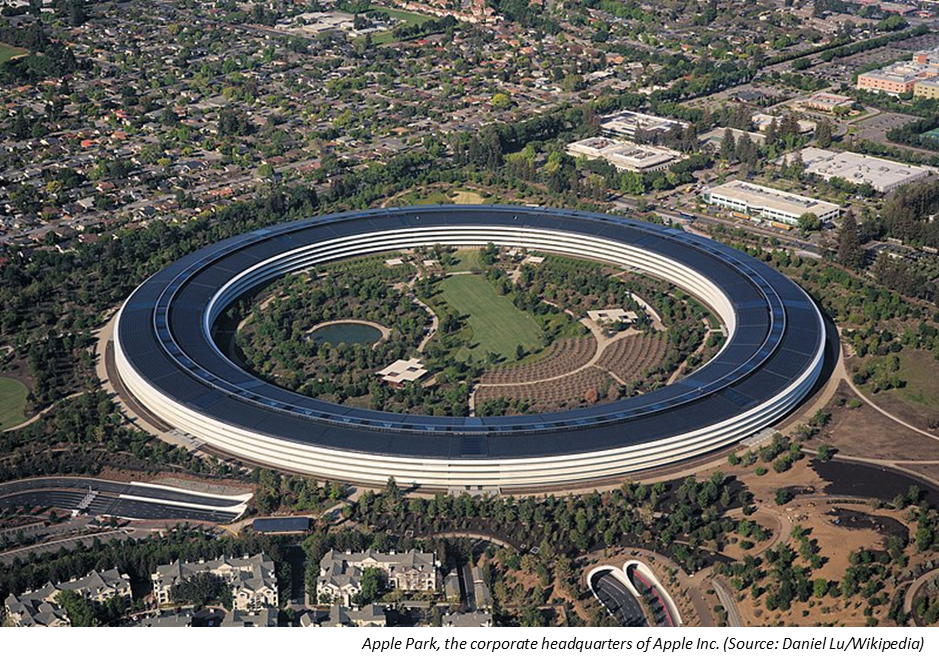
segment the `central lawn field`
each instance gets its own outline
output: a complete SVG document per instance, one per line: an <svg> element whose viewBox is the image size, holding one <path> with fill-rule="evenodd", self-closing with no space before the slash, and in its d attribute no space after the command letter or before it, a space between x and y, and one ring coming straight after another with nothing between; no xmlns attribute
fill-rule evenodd
<svg viewBox="0 0 939 665"><path fill-rule="evenodd" d="M467 323L472 331L467 354L472 353L475 358L483 358L491 351L509 360L514 360L517 346L521 345L527 351L539 348L542 344L541 328L533 317L517 308L507 297L499 295L492 284L480 275L453 275L442 282L442 297L454 310L468 317Z"/></svg>
<svg viewBox="0 0 939 665"><path fill-rule="evenodd" d="M21 48L5 44L6 43L0 43L0 64L1 64L15 57L24 55L29 52L25 49Z"/></svg>
<svg viewBox="0 0 939 665"><path fill-rule="evenodd" d="M25 419L25 411L28 392L27 386L15 379L7 377L0 377L0 430L22 423Z"/></svg>
<svg viewBox="0 0 939 665"><path fill-rule="evenodd" d="M480 270L481 267L479 254L479 250L473 249L459 249L454 252L455 264L447 269L450 272L458 272Z"/></svg>

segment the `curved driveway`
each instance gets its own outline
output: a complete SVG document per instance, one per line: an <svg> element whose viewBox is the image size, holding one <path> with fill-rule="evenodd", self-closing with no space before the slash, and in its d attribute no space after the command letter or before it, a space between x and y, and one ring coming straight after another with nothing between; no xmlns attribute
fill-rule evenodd
<svg viewBox="0 0 939 665"><path fill-rule="evenodd" d="M591 582L594 591L601 602L612 615L617 619L622 626L633 627L644 627L648 626L646 618L638 599L608 570L598 572L592 577Z"/></svg>

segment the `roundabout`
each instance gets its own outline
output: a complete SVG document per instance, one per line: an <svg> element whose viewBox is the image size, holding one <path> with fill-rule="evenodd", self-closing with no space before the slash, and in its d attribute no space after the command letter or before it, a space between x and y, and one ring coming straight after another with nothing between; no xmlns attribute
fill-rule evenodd
<svg viewBox="0 0 939 665"><path fill-rule="evenodd" d="M206 247L165 268L138 287L121 308L114 329L115 364L121 382L146 409L170 426L222 452L259 464L354 483L381 485L389 478L423 487L464 489L541 487L598 481L699 456L739 441L782 419L809 394L819 378L824 361L825 327L817 307L799 287L758 260L715 242L670 228L601 214L510 206L432 206L336 214L265 228ZM245 294L282 276L332 261L425 246L481 247L491 242L494 246L556 253L597 261L669 282L707 305L722 321L728 340L714 358L681 380L637 397L567 411L509 416L477 417L436 416L382 412L318 400L262 381L226 357L212 337L213 324L227 307Z"/></svg>

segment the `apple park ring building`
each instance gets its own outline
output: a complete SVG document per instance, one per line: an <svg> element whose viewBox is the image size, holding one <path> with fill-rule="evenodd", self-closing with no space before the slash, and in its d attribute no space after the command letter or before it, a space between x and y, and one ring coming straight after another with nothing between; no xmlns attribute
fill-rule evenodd
<svg viewBox="0 0 939 665"><path fill-rule="evenodd" d="M801 288L759 260L711 240L668 227L601 214L528 207L449 205L383 209L330 215L261 229L208 246L166 267L138 287L120 308L114 330L114 363L121 383L144 409L170 426L218 451L257 464L344 482L379 485L394 477L396 482L434 488L463 489L543 487L593 482L688 459L740 441L783 419L813 390L824 365L825 323L816 305ZM222 312L239 297L283 275L341 259L435 245L476 247L488 244L566 255L597 261L666 281L703 302L720 318L727 333L723 347L711 361L676 382L635 397L561 412L491 417L445 417L384 412L341 405L304 396L263 381L227 358L212 338L213 325Z"/></svg>

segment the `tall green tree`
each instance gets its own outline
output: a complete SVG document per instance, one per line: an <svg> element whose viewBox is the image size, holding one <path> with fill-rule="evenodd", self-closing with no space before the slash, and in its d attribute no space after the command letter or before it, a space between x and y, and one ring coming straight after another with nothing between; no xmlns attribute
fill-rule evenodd
<svg viewBox="0 0 939 665"><path fill-rule="evenodd" d="M858 226L853 212L849 210L844 217L838 235L838 242L837 253L839 262L849 268L857 270L863 268L865 261L865 253L860 241Z"/></svg>

